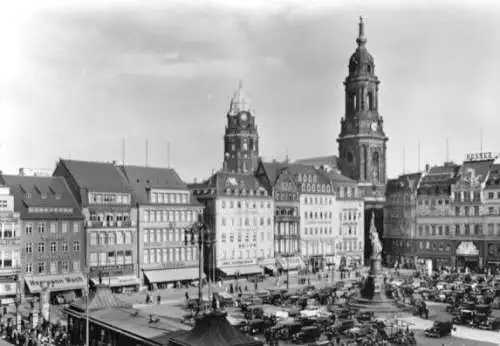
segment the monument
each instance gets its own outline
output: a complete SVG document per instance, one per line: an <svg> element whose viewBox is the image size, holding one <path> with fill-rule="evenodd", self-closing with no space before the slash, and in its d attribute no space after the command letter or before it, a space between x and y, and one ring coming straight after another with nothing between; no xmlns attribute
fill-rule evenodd
<svg viewBox="0 0 500 346"><path fill-rule="evenodd" d="M370 267L369 274L363 286L360 290L356 298L349 302L350 306L358 308L364 311L371 311L381 313L389 313L401 311L401 308L398 307L393 300L386 297L385 290L384 277L382 271L381 260L382 246L374 221L375 215L373 212L372 215L370 229L370 238L372 250L370 261Z"/></svg>

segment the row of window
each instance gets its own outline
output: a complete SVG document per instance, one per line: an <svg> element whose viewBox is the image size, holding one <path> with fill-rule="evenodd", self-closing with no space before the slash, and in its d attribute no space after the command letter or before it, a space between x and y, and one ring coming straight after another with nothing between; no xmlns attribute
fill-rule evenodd
<svg viewBox="0 0 500 346"><path fill-rule="evenodd" d="M114 193L100 193L90 192L89 195L89 203L92 204L130 204L130 195L128 194Z"/></svg>
<svg viewBox="0 0 500 346"><path fill-rule="evenodd" d="M102 222L106 221L107 222L115 222L113 221L121 222L125 222L130 221L130 215L127 213L115 213L90 211L89 215L90 221Z"/></svg>
<svg viewBox="0 0 500 346"><path fill-rule="evenodd" d="M114 251L95 253L89 253L89 265L94 266L117 265L128 264L132 264L132 250L122 250L118 251Z"/></svg>
<svg viewBox="0 0 500 346"><path fill-rule="evenodd" d="M330 204L330 206L333 202L333 199L330 197L305 197L304 200L304 204L308 204L325 205Z"/></svg>
<svg viewBox="0 0 500 346"><path fill-rule="evenodd" d="M323 193L333 193L334 189L329 186L331 185L319 184L302 183L301 187L302 191L316 193L314 192Z"/></svg>
<svg viewBox="0 0 500 346"><path fill-rule="evenodd" d="M490 236L499 235L500 237L500 223L496 225L496 231L495 228L495 224L490 224L485 225L481 224L457 224L453 226L431 225L419 226L418 231L420 237L427 236L437 236L435 235L444 236L450 236L453 228L455 232L455 235L472 236L482 236L486 235Z"/></svg>
<svg viewBox="0 0 500 346"><path fill-rule="evenodd" d="M264 249L260 249L259 252L256 250L239 250L237 254L235 249L228 251L227 249L219 248L218 252L218 256L220 260L224 260L247 259L253 259L257 258L258 252L261 258L270 258L275 256L272 249L268 248L267 251Z"/></svg>
<svg viewBox="0 0 500 346"><path fill-rule="evenodd" d="M310 227L312 228L305 227L304 230L304 234L307 235L322 235L333 234L333 230L332 227Z"/></svg>
<svg viewBox="0 0 500 346"><path fill-rule="evenodd" d="M354 251L363 250L363 245L361 241L359 241L359 243L355 240L345 240L342 242L338 242L336 246L338 251Z"/></svg>
<svg viewBox="0 0 500 346"><path fill-rule="evenodd" d="M489 200L490 199L500 199L500 191L496 192L497 193L493 192L488 192L487 196Z"/></svg>
<svg viewBox="0 0 500 346"><path fill-rule="evenodd" d="M189 202L189 193L168 193L156 192L152 192L150 196L151 196L151 203L166 204L188 204Z"/></svg>
<svg viewBox="0 0 500 346"><path fill-rule="evenodd" d="M55 254L59 252L69 252L69 241L62 241L59 249L57 241L53 241L49 243L49 250L51 254ZM37 252L40 254L44 254L46 250L46 242L37 242ZM34 245L32 242L28 242L25 246L26 255L32 255L34 250L33 249ZM72 252L80 252L80 242L76 240L72 244Z"/></svg>
<svg viewBox="0 0 500 346"><path fill-rule="evenodd" d="M37 223L36 228L38 233L43 234L46 232L50 231L51 234L55 234L58 233L58 223L46 223L40 222L42 223ZM33 235L34 225L32 224L25 224L25 234L29 236ZM63 222L60 229L61 233L66 233L69 231L69 227L70 223L68 222ZM79 222L73 222L73 226L72 229L73 233L78 233L80 230L80 226Z"/></svg>
<svg viewBox="0 0 500 346"><path fill-rule="evenodd" d="M28 210L29 213L57 213L72 214L73 212L73 208L63 208L45 207L29 207Z"/></svg>
<svg viewBox="0 0 500 346"><path fill-rule="evenodd" d="M304 175L298 174L297 179L298 182L301 183L307 183L307 182L316 184L318 180L318 178L316 175L312 174L302 174Z"/></svg>
<svg viewBox="0 0 500 346"><path fill-rule="evenodd" d="M250 234L249 232L245 232L244 237L241 231L237 233L237 238L236 238L238 243L242 242L244 238L244 242L250 242ZM226 233L221 233L221 242L226 242L229 238L229 242L235 242L235 234L230 232L228 236ZM272 242L273 238L273 233L268 231L267 236L267 240ZM252 232L252 242L256 242L257 240L257 234L256 232ZM265 241L265 232L260 232L260 241Z"/></svg>
<svg viewBox="0 0 500 346"><path fill-rule="evenodd" d="M352 209L354 210L344 210L344 211L339 213L339 221L353 221L360 220L362 217L362 212L357 212L356 209Z"/></svg>
<svg viewBox="0 0 500 346"><path fill-rule="evenodd" d="M237 219L237 223L235 222L235 218L230 218L230 226L234 227L238 226L239 227L247 226L251 226L250 219L247 217L244 218L242 217L238 218ZM253 220L252 224L254 227L259 225L264 227L265 223L265 219L264 217L260 217L260 221L257 217L253 217L252 222ZM224 226L229 225L226 218L222 216L221 221L221 225ZM272 218L268 217L267 220L267 226L272 226L273 222L272 223Z"/></svg>
<svg viewBox="0 0 500 346"><path fill-rule="evenodd" d="M80 271L80 261L76 260L72 261L72 268L70 268L70 261L65 260L63 261L51 261L50 264L48 273L52 274L56 274L60 271L60 272L65 273ZM24 265L24 273L33 273L33 269L38 274L42 274L46 273L46 262L37 262L35 265L28 263Z"/></svg>
<svg viewBox="0 0 500 346"><path fill-rule="evenodd" d="M16 250L2 250L4 251L0 251L0 268L11 268L16 266L20 261L20 256L18 251Z"/></svg>
<svg viewBox="0 0 500 346"><path fill-rule="evenodd" d="M133 244L133 236L132 231L91 231L90 234L90 246L101 245L128 244Z"/></svg>
<svg viewBox="0 0 500 346"><path fill-rule="evenodd" d="M0 239L10 239L18 237L18 235L16 231L16 227L15 224L11 223L1 223L0 221Z"/></svg>
<svg viewBox="0 0 500 346"><path fill-rule="evenodd" d="M227 208L231 209L235 208L242 209L256 209L260 207L260 209L265 209L263 208L271 209L271 203L269 202L265 203L264 201L260 201L260 203L255 202L255 201L251 202L245 201L236 201L230 200L227 204L225 200L224 199L221 203L221 206L223 209L227 207Z"/></svg>
<svg viewBox="0 0 500 346"><path fill-rule="evenodd" d="M143 221L148 222L194 222L199 220L199 213L195 211L185 211L187 210L182 211L162 210L144 210Z"/></svg>
<svg viewBox="0 0 500 346"><path fill-rule="evenodd" d="M306 212L308 211L304 212L304 219L332 219L332 212L315 212L313 213L312 211Z"/></svg>
<svg viewBox="0 0 500 346"><path fill-rule="evenodd" d="M188 247L184 248L182 247L180 248L146 249L144 250L143 259L144 264L167 263L175 262L194 261L198 260L197 249L194 247Z"/></svg>
<svg viewBox="0 0 500 346"><path fill-rule="evenodd" d="M437 205L449 205L450 201L447 199L424 199L425 200L419 199L417 203L418 203L419 206L425 205L423 206L429 206L433 207Z"/></svg>
<svg viewBox="0 0 500 346"><path fill-rule="evenodd" d="M182 229L162 229L146 229L144 232L144 244L153 243L180 242L184 242L186 235L186 230Z"/></svg>
<svg viewBox="0 0 500 346"><path fill-rule="evenodd" d="M276 192L275 195L275 200L284 201L296 201L299 199L299 195L297 193L293 193L289 192L290 193L282 192Z"/></svg>
<svg viewBox="0 0 500 346"><path fill-rule="evenodd" d="M481 192L479 191L454 191L456 192L452 192L452 197L455 201L456 202L477 202L481 201Z"/></svg>

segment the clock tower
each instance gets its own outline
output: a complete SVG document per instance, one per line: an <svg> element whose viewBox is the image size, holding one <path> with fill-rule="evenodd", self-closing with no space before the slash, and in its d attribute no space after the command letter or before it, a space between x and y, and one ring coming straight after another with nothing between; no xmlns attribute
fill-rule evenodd
<svg viewBox="0 0 500 346"><path fill-rule="evenodd" d="M372 215L375 215L375 224L380 233L383 227L383 207L385 203L386 165L386 143L388 139L384 131L383 119L379 112L378 94L380 82L375 74L375 66L373 56L367 51L366 44L367 40L364 33L364 25L363 18L360 18L359 27L359 34L356 40L358 47L349 60L349 73L344 82L345 88L345 115L341 120L341 129L338 139L339 149L338 165L343 175L357 181L365 202L365 234L368 234L369 227ZM369 252L369 242L367 240L365 250Z"/></svg>
<svg viewBox="0 0 500 346"><path fill-rule="evenodd" d="M254 111L250 107L251 101L246 94L244 90L241 81L238 88L231 100L229 110L227 114L227 123L224 138L224 171L245 174L253 174L257 168L259 153L259 139L258 130L255 121Z"/></svg>

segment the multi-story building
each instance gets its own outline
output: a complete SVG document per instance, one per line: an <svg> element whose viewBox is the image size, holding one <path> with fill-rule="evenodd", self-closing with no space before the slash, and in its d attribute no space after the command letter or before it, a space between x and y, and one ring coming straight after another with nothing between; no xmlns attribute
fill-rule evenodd
<svg viewBox="0 0 500 346"><path fill-rule="evenodd" d="M274 236L273 232L274 202L273 197L254 175L258 167L259 139L254 113L250 106L250 100L244 91L240 82L238 90L233 95L227 115L227 122L224 138L224 156L223 169L213 175L201 184L194 183L189 187L197 199L205 205L204 221L211 233L210 238L211 246L206 250L207 257L205 271L210 274L210 269L207 265L217 269L218 275L223 277L254 274L263 272L261 266L272 265L274 261Z"/></svg>
<svg viewBox="0 0 500 346"><path fill-rule="evenodd" d="M138 228L138 267L142 282L152 287L156 286L175 285L192 281L199 279L199 256L198 245L189 241L185 243L186 229L192 228L194 223L202 220L203 206L193 197L187 186L181 179L174 169L164 168L132 166L119 167L133 192L133 200L138 212L131 216Z"/></svg>
<svg viewBox="0 0 500 346"><path fill-rule="evenodd" d="M495 272L499 272L500 268L500 186L500 164L494 163L491 167L487 178L484 184L484 188L482 196L482 200L484 201L484 206L487 211L489 219L487 233L485 265Z"/></svg>
<svg viewBox="0 0 500 346"><path fill-rule="evenodd" d="M21 246L20 221L20 213L15 211L14 204L14 197L9 187L5 183L0 173L0 266L0 305L9 305L13 303L19 291L19 281Z"/></svg>
<svg viewBox="0 0 500 346"><path fill-rule="evenodd" d="M131 219L132 209L131 192L125 180L114 163L107 163L67 160L60 159L53 175L64 177L81 208L85 217L86 224L85 228L86 236L85 246L86 252L86 263L92 284L97 284L101 281L118 291L136 289L139 283L137 268L137 233L136 224Z"/></svg>
<svg viewBox="0 0 500 346"><path fill-rule="evenodd" d="M465 161L460 165L448 162L441 166L427 168L416 185L416 205L410 201L415 195L414 188L405 193L412 196L404 206L400 203L387 203L386 216L394 215L393 220L387 220L386 227L390 231L384 239L386 248L391 250L391 265L397 262L411 267L431 264L434 269L444 266L467 268L474 270L487 267L496 268L499 262L497 250L497 236L500 232L500 211L498 207L496 190L499 179L499 165L494 163L496 156L490 153L468 154ZM388 202L401 198L402 193L391 188L387 193ZM414 228L410 228L411 214L415 212ZM406 214L397 217L402 209L406 209ZM403 176L398 180L404 180ZM393 229L398 227L399 231Z"/></svg>
<svg viewBox="0 0 500 346"><path fill-rule="evenodd" d="M302 263L300 249L300 219L299 208L300 190L295 178L288 168L288 163L281 163L275 162L269 163L265 163L261 161L257 170L256 176L274 198L275 202L274 231L274 252L278 262L278 266L283 270L297 270ZM270 269L275 269L273 266L269 266Z"/></svg>
<svg viewBox="0 0 500 346"><path fill-rule="evenodd" d="M60 177L44 177L3 175L5 183L10 189L14 196L14 208L21 216L21 240L22 252L21 256L23 285L19 288L22 295L43 296L46 302L57 297L72 299L77 294L81 294L81 290L86 286L86 280L82 272L82 265L85 259L83 217L81 210L64 179Z"/></svg>
<svg viewBox="0 0 500 346"><path fill-rule="evenodd" d="M357 182L344 176L338 171L329 167L324 167L323 171L333 184L335 196L333 207L334 212L333 217L335 246L334 251L333 258L328 258L327 263L333 264L333 267L343 270L349 270L363 265L364 251L366 245L364 237L364 200L357 186Z"/></svg>
<svg viewBox="0 0 500 346"><path fill-rule="evenodd" d="M248 276L263 273L262 267L274 265L274 247L273 220L275 207L273 198L253 175L223 172L218 172L204 183L190 185L194 196L205 205L205 222L212 235L212 256L206 257L205 272L210 273L211 267L216 269L218 277Z"/></svg>
<svg viewBox="0 0 500 346"><path fill-rule="evenodd" d="M344 82L345 88L345 115L341 120L341 130L337 140L338 144L338 157L327 156L296 161L299 163L316 165L320 166L329 165L340 170L343 175L357 181L359 190L364 200L365 213L364 218L364 228L365 244L369 243L368 239L372 215L375 215L375 225L381 236L383 235L383 209L385 202L386 168L386 144L388 140L384 130L384 120L379 111L378 95L380 82L375 73L374 57L368 52L366 45L367 40L365 36L363 19L359 24L359 34L356 40L358 47L349 59L349 72ZM366 246L364 256L368 259L370 249Z"/></svg>
<svg viewBox="0 0 500 346"><path fill-rule="evenodd" d="M335 189L330 179L318 168L311 166L296 164L291 164L289 169L295 177L300 189L299 211L301 216L300 229L300 248L302 256L311 269L315 271L326 269L327 265L335 262L335 232L338 228L337 210L335 208Z"/></svg>

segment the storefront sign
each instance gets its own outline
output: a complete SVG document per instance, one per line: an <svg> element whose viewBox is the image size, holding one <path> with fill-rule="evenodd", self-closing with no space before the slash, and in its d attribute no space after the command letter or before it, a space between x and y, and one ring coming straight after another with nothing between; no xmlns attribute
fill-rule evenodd
<svg viewBox="0 0 500 346"><path fill-rule="evenodd" d="M477 247L475 246L473 242L469 241L464 241L459 244L459 245L456 250L456 255L459 256L479 256L479 251Z"/></svg>
<svg viewBox="0 0 500 346"><path fill-rule="evenodd" d="M103 275L108 276L114 276L129 273L133 271L133 264L129 264L125 265L117 265L95 266L91 266L90 269L90 275L95 276L102 272Z"/></svg>
<svg viewBox="0 0 500 346"><path fill-rule="evenodd" d="M17 290L17 286L16 282L9 282L7 283L1 283L0 286L0 296L7 296L16 295Z"/></svg>
<svg viewBox="0 0 500 346"><path fill-rule="evenodd" d="M2 305L10 305L15 303L15 302L14 298L2 298L4 299L0 299L1 306Z"/></svg>
<svg viewBox="0 0 500 346"><path fill-rule="evenodd" d="M221 262L221 266L225 266L242 265L248 265L257 263L254 261L256 260L235 260L231 261L223 261Z"/></svg>
<svg viewBox="0 0 500 346"><path fill-rule="evenodd" d="M497 158L498 156L498 154L490 152L482 152L478 153L468 153L466 156L466 161L476 161L493 160Z"/></svg>
<svg viewBox="0 0 500 346"><path fill-rule="evenodd" d="M25 279L25 281L29 288L31 293L37 293L41 292L45 287L50 291L55 291L77 289L85 287L85 280L82 274L76 274L59 275L47 276L33 277L29 277Z"/></svg>

